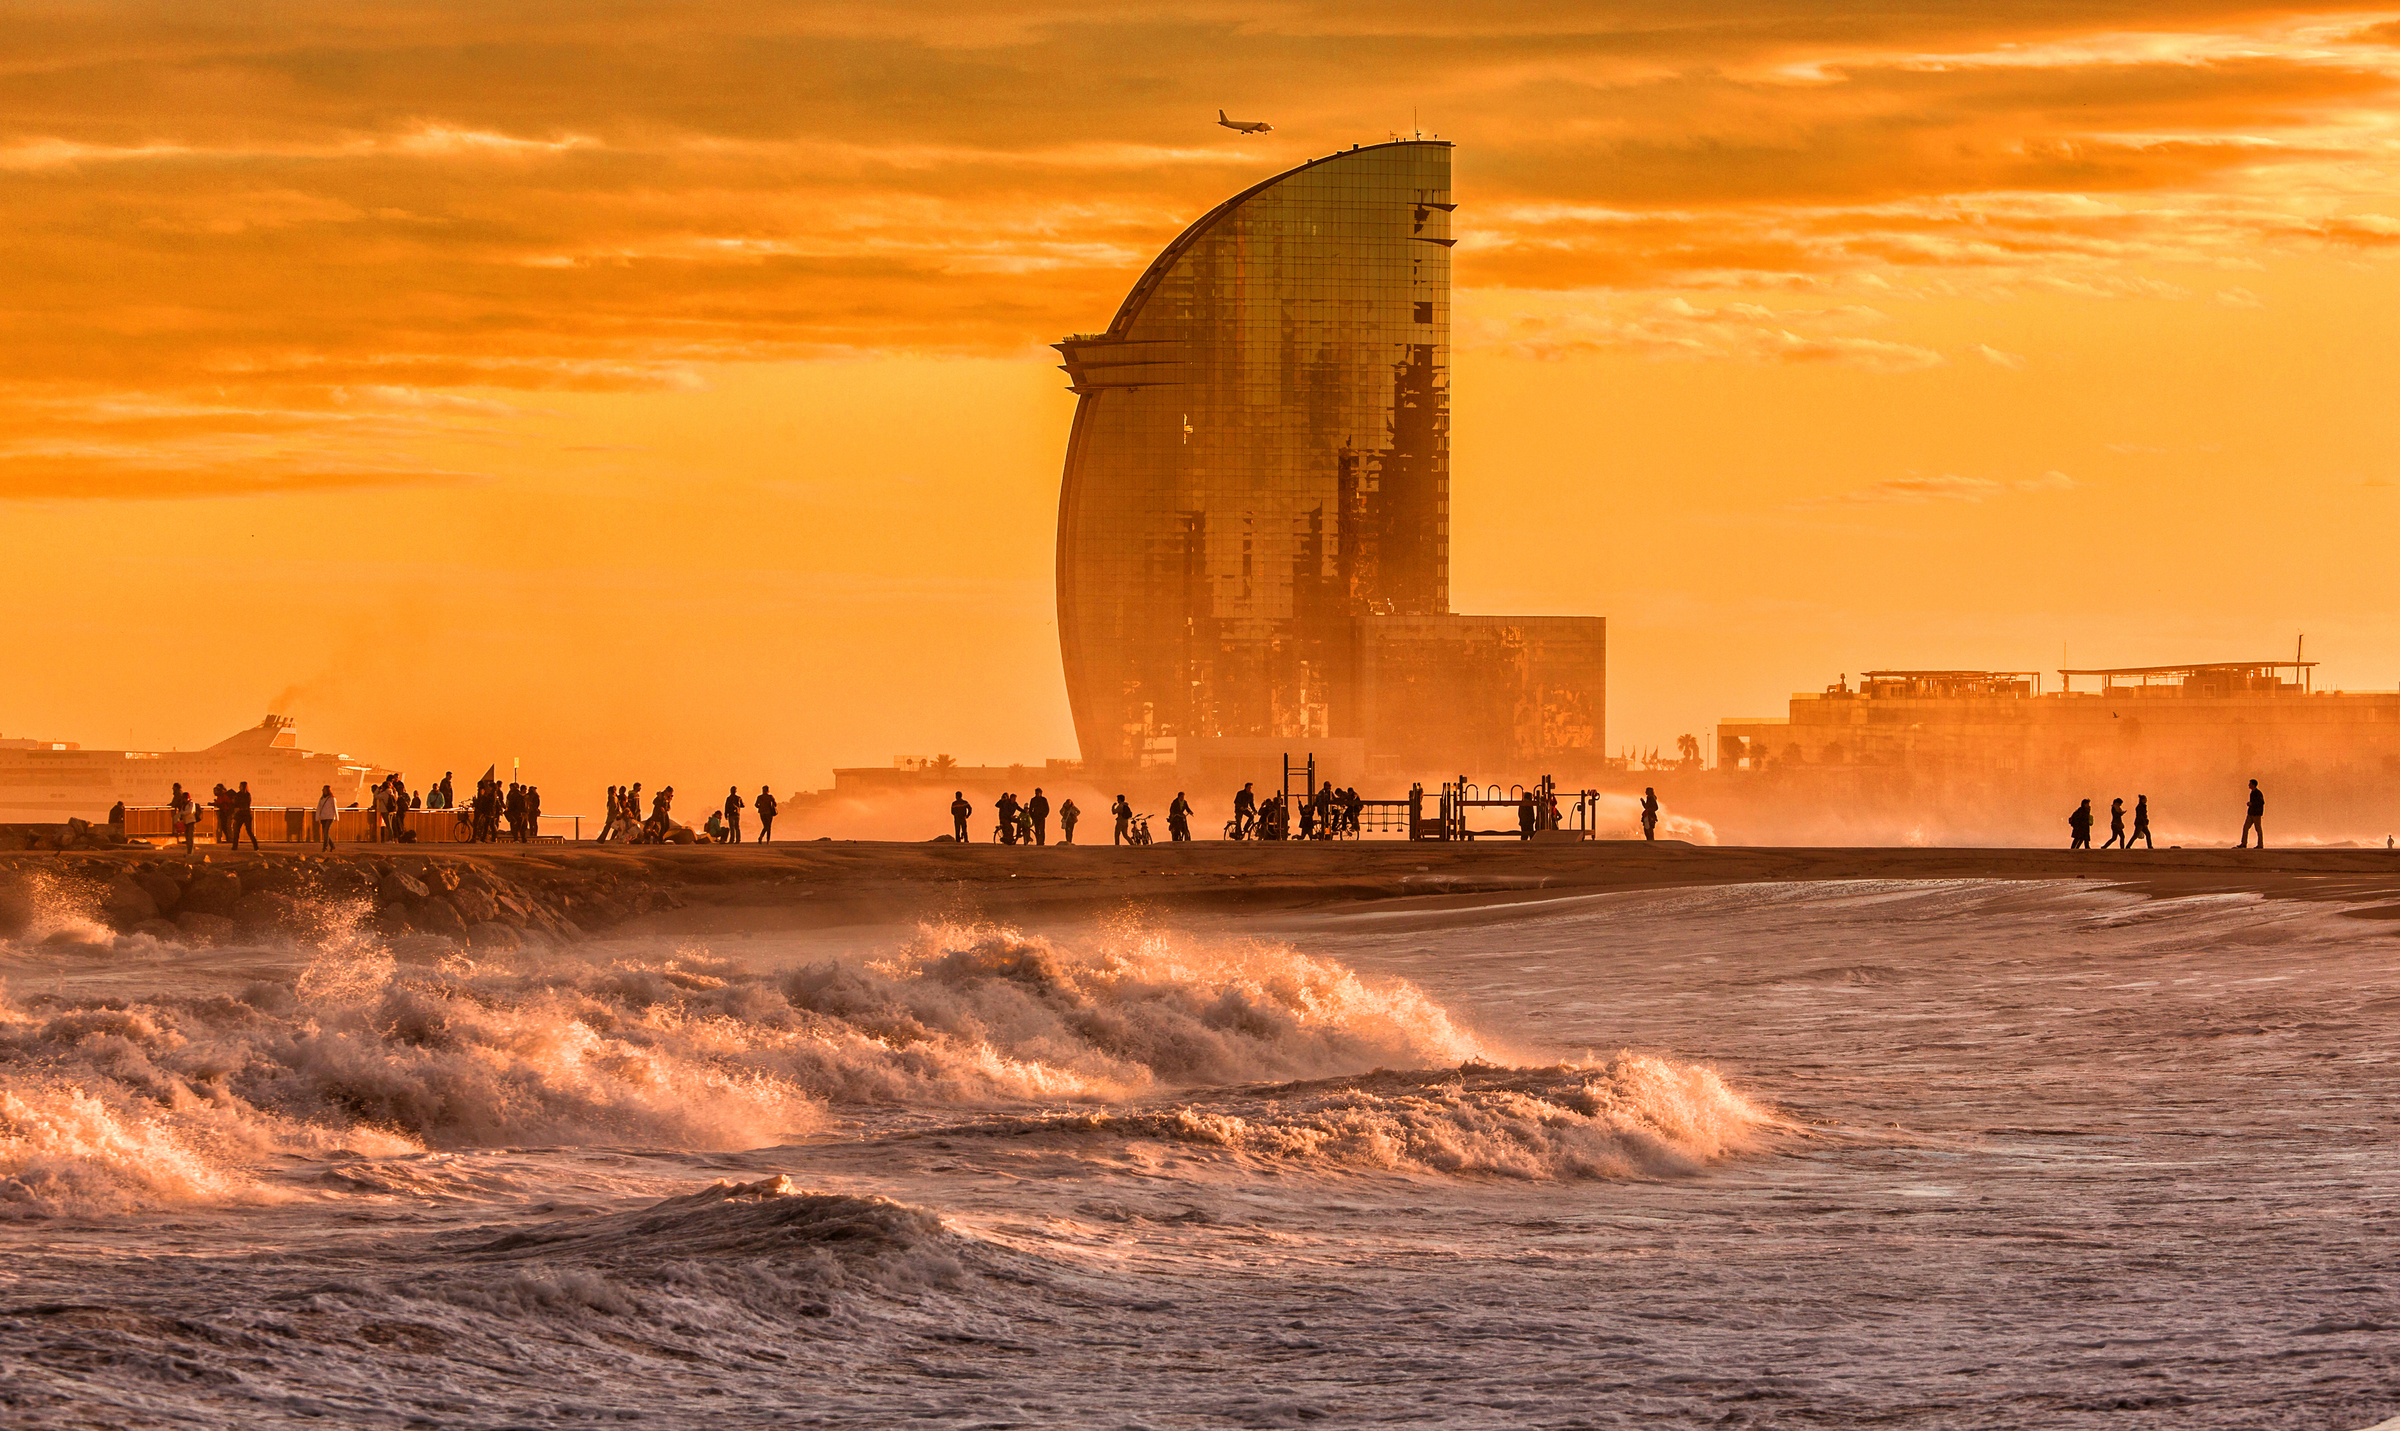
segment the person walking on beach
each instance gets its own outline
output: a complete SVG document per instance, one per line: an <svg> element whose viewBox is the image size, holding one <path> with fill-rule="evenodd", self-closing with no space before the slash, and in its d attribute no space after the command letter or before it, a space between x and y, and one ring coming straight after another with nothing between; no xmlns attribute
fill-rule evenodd
<svg viewBox="0 0 2400 1431"><path fill-rule="evenodd" d="M2091 834L2094 818L2090 799L2086 798L2068 818L2071 834L2070 850L2080 849L2089 850L2091 846Z"/></svg>
<svg viewBox="0 0 2400 1431"><path fill-rule="evenodd" d="M760 819L759 844L771 843L771 828L779 806L769 786L762 784L760 791L752 805Z"/></svg>
<svg viewBox="0 0 2400 1431"><path fill-rule="evenodd" d="M1063 844L1070 845L1074 844L1074 832L1080 816L1079 808L1070 795L1059 807Z"/></svg>
<svg viewBox="0 0 2400 1431"><path fill-rule="evenodd" d="M1048 822L1052 807L1041 788L1037 787L1032 796L1025 806L1026 815L1029 820L1033 844L1046 846Z"/></svg>
<svg viewBox="0 0 2400 1431"><path fill-rule="evenodd" d="M1112 845L1130 842L1130 823L1133 811L1126 797L1121 792L1112 805L1112 813L1114 817L1114 830Z"/></svg>
<svg viewBox="0 0 2400 1431"><path fill-rule="evenodd" d="M1258 808L1252 782L1246 782L1234 798L1233 804L1235 820L1234 839L1239 840L1250 836L1256 823Z"/></svg>
<svg viewBox="0 0 2400 1431"><path fill-rule="evenodd" d="M2104 849L2118 847L2129 849L2130 843L2126 835L2124 801L2119 797L2113 797L2110 814L2111 828L2111 837L2100 847Z"/></svg>
<svg viewBox="0 0 2400 1431"><path fill-rule="evenodd" d="M741 824L741 812L747 804L739 795L737 786L730 786L723 808L728 834L728 843L742 843Z"/></svg>
<svg viewBox="0 0 2400 1431"><path fill-rule="evenodd" d="M339 806L330 786L326 784L322 788L320 797L314 809L319 828L322 849L329 851L335 849L335 832L339 817Z"/></svg>
<svg viewBox="0 0 2400 1431"><path fill-rule="evenodd" d="M2265 801L2256 779L2250 779L2246 815L2242 830L2241 840L2236 848L2247 848L2251 832L2256 831L2258 840L2257 848L2264 851L2263 816Z"/></svg>
<svg viewBox="0 0 2400 1431"><path fill-rule="evenodd" d="M2137 800L2133 815L2133 830L2124 847L2129 852L2132 840L2137 839L2143 841L2146 847L2154 850L2155 846L2152 840L2146 794L2137 794Z"/></svg>
<svg viewBox="0 0 2400 1431"><path fill-rule="evenodd" d="M954 823L954 840L959 843L966 843L970 841L969 821L974 807L966 800L962 790L954 792L954 799L950 807Z"/></svg>
<svg viewBox="0 0 2400 1431"><path fill-rule="evenodd" d="M1654 841L1661 807L1654 788L1646 787L1640 810L1640 823L1644 841Z"/></svg>
<svg viewBox="0 0 2400 1431"><path fill-rule="evenodd" d="M1193 810L1184 793L1179 791L1169 807L1168 822L1172 842L1188 842L1191 838L1189 822Z"/></svg>

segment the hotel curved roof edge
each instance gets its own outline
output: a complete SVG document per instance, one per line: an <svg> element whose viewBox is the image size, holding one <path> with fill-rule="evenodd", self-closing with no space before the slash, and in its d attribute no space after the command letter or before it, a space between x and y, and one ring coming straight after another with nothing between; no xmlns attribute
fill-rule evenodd
<svg viewBox="0 0 2400 1431"><path fill-rule="evenodd" d="M1235 209L1261 193L1312 168L1373 151L1418 145L1452 148L1451 141L1410 139L1360 145L1323 155L1266 178L1226 199L1193 221L1164 248L1134 283L1105 331L1110 336L1121 334L1139 313L1142 306L1172 265L1194 242Z"/></svg>

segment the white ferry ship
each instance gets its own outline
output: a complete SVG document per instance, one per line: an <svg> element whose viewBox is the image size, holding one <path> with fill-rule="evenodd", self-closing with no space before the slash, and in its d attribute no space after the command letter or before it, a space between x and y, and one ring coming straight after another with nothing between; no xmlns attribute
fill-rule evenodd
<svg viewBox="0 0 2400 1431"><path fill-rule="evenodd" d="M214 785L249 781L255 806L314 806L323 786L330 785L343 807L362 800L387 770L344 754L306 752L298 747L293 718L269 714L261 723L198 751L86 750L76 743L0 738L0 822L62 822L71 817L99 821L118 800L129 806L166 805L174 782L205 800Z"/></svg>

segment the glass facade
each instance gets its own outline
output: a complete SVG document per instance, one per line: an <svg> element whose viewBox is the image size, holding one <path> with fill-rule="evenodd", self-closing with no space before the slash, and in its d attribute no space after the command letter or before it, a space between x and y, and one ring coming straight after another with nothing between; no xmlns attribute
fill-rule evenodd
<svg viewBox="0 0 2400 1431"><path fill-rule="evenodd" d="M1062 482L1057 577L1062 648L1073 715L1086 762L1132 762L1177 740L1266 737L1299 740L1369 735L1376 720L1369 631L1380 619L1446 617L1449 611L1450 145L1414 140L1361 147L1306 164L1236 195L1191 226L1139 278L1105 333L1074 336L1057 345L1079 400Z"/></svg>

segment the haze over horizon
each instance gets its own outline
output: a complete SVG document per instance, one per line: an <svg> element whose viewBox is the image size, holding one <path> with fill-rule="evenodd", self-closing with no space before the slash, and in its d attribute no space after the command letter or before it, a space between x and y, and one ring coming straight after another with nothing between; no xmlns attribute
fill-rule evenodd
<svg viewBox="0 0 2400 1431"><path fill-rule="evenodd" d="M2005 5L1957 15L1779 5L1440 8L1408 5L1059 5L622 8L246 7L12 5L2 19L0 476L22 615L0 700L0 732L103 744L204 746L276 709L300 716L302 741L427 774L520 755L563 811L614 779L809 787L833 767L943 752L994 764L1073 754L1052 609L1053 519L1072 399L1046 343L1100 328L1158 248L1218 200L1293 163L1420 125L1457 145L1453 563L1457 610L1605 614L1612 624L1608 748L1661 746L1869 666L2055 667L2286 656L2303 630L2323 688L2400 685L2384 554L2400 497L2386 349L2400 281L2400 9L2226 5ZM1214 126L1218 108L1278 127L1249 139Z"/></svg>

